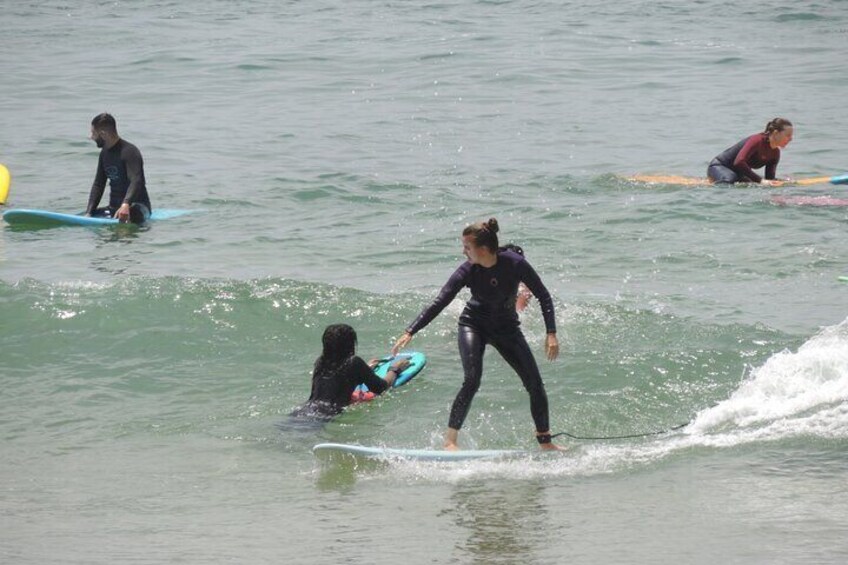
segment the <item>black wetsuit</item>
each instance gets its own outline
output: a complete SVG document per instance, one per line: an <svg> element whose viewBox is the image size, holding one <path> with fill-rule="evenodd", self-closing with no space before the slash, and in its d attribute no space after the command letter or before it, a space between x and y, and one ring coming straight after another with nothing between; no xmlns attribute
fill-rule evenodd
<svg viewBox="0 0 848 565"><path fill-rule="evenodd" d="M142 155L136 146L120 138L115 145L108 149L102 148L99 158L96 175L91 189L86 214L97 216L112 216L124 202L131 205L131 221L141 223L148 217L152 209L146 187ZM98 208L108 179L110 183L109 204L107 208Z"/></svg>
<svg viewBox="0 0 848 565"><path fill-rule="evenodd" d="M549 428L548 402L544 386L537 364L522 332L515 304L519 283L523 282L537 298L542 310L547 333L556 333L554 309L552 298L537 274L524 257L512 251L502 250L497 253L497 262L491 269L467 262L458 268L443 287L436 298L406 330L413 335L432 321L455 297L463 287L469 287L472 295L459 318L458 344L464 372L463 384L453 403L448 426L457 430L461 428L481 381L483 353L486 345L491 344L517 373L530 396L532 418L538 432L547 432Z"/></svg>
<svg viewBox="0 0 848 565"><path fill-rule="evenodd" d="M780 148L771 148L767 134L759 133L745 138L716 156L708 165L707 176L717 184L730 184L740 182L749 182L760 183L762 179L753 169L765 166L765 178L769 180L775 179L777 165L780 159Z"/></svg>
<svg viewBox="0 0 848 565"><path fill-rule="evenodd" d="M317 360L314 368L311 393L307 403L295 410L292 415L296 416L331 417L336 415L351 403L351 395L360 384L365 384L369 390L377 394L384 392L389 386L385 380L376 375L364 360L357 356L348 358L340 367L322 367L321 360Z"/></svg>

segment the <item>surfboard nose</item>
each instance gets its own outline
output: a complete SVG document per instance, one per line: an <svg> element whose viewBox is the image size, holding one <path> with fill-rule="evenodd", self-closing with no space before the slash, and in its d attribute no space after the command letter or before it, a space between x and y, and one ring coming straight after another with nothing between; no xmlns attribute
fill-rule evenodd
<svg viewBox="0 0 848 565"><path fill-rule="evenodd" d="M841 175L835 176L830 179L830 183L833 184L848 184L848 174L845 174Z"/></svg>
<svg viewBox="0 0 848 565"><path fill-rule="evenodd" d="M0 205L5 204L9 191L11 183L11 176L9 171L6 166L0 163Z"/></svg>

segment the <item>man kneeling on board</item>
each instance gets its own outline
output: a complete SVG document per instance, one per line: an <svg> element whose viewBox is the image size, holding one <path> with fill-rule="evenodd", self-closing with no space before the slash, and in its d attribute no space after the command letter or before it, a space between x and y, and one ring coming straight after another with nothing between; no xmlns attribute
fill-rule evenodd
<svg viewBox="0 0 848 565"><path fill-rule="evenodd" d="M143 223L149 218L152 207L147 192L144 173L142 156L138 148L118 135L114 117L107 113L101 113L92 120L90 137L101 150L96 173L85 214L94 217L113 217L122 222ZM104 193L107 177L110 183L109 205L104 208L97 208Z"/></svg>

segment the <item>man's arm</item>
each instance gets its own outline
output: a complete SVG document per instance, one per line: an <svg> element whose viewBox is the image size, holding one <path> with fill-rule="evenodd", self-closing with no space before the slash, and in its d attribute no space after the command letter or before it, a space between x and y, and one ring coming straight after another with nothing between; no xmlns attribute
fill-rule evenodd
<svg viewBox="0 0 848 565"><path fill-rule="evenodd" d="M127 146L122 155L129 182L128 188L120 207L116 212L115 217L122 222L128 222L130 218L130 206L144 182L143 165L143 160L140 151L133 146Z"/></svg>
<svg viewBox="0 0 848 565"><path fill-rule="evenodd" d="M129 182L129 185L122 204L130 204L135 200L140 188L144 183L143 160L141 153L136 147L128 147L123 156Z"/></svg>
<svg viewBox="0 0 848 565"><path fill-rule="evenodd" d="M98 160L97 171L90 192L88 203L86 210L86 215L90 215L97 209L105 189L107 179L102 162L102 153Z"/></svg>

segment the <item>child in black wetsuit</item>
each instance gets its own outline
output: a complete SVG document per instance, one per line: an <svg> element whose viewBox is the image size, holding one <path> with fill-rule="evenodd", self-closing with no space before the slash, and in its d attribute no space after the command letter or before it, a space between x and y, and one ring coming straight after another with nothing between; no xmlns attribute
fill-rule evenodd
<svg viewBox="0 0 848 565"><path fill-rule="evenodd" d="M305 416L329 419L342 411L351 401L351 395L360 384L364 384L377 395L391 387L397 377L409 364L408 358L402 358L393 362L384 379L374 374L373 367L377 365L377 360L372 360L370 365L355 354L357 339L356 331L348 324L336 324L326 327L322 337L323 351L314 364L311 393L307 403L295 410L292 416Z"/></svg>

